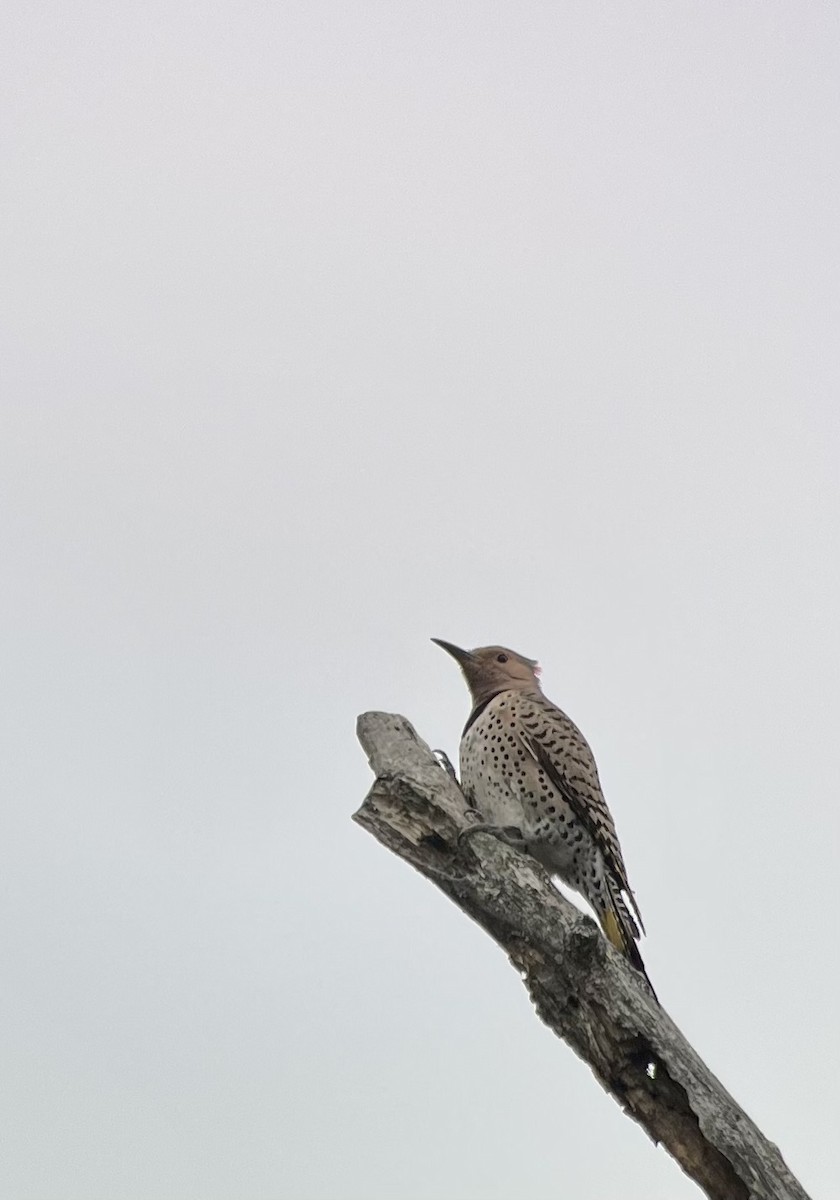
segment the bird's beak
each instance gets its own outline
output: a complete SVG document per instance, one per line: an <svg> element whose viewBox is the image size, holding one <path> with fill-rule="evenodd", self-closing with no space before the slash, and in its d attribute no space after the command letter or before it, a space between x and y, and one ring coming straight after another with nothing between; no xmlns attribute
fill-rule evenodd
<svg viewBox="0 0 840 1200"><path fill-rule="evenodd" d="M460 648L449 642L436 638L431 638L431 640L449 654L463 667L473 660L471 652Z"/></svg>

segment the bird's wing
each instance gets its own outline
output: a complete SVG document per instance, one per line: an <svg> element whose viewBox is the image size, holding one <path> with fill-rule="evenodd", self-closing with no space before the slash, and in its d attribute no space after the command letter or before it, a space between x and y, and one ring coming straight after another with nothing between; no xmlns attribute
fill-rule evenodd
<svg viewBox="0 0 840 1200"><path fill-rule="evenodd" d="M644 925L629 882L614 822L603 795L593 754L583 735L567 715L541 695L525 696L520 711L523 744L590 835L622 891L626 893L643 933Z"/></svg>

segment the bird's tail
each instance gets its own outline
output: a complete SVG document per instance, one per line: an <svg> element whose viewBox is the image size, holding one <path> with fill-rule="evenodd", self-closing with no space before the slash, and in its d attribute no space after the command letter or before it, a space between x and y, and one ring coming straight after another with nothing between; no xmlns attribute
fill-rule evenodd
<svg viewBox="0 0 840 1200"><path fill-rule="evenodd" d="M605 935L610 942L630 963L638 971L643 975L655 999L657 997L646 971L637 943L640 934L638 926L630 912L620 891L608 886L608 900L606 908L598 914Z"/></svg>

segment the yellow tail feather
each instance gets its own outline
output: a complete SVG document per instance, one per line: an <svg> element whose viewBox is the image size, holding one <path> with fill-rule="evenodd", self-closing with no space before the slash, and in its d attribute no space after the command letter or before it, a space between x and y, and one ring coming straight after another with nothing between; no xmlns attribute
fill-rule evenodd
<svg viewBox="0 0 840 1200"><path fill-rule="evenodd" d="M619 914L611 908L600 914L601 925L605 935L609 941L630 963L637 970L643 975L655 999L656 994L651 984L635 941L629 932L624 928Z"/></svg>
<svg viewBox="0 0 840 1200"><path fill-rule="evenodd" d="M601 921L604 932L607 938L615 948L627 957L628 949L627 941L618 919L615 913L612 909L608 909L602 915Z"/></svg>

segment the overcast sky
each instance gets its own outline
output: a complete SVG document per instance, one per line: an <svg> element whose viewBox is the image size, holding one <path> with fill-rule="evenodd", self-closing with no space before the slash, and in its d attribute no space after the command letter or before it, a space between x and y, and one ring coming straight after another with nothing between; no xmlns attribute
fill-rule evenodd
<svg viewBox="0 0 840 1200"><path fill-rule="evenodd" d="M542 1026L505 955L458 910L349 820L372 781L353 726L365 708L403 711L430 743L455 753L469 698L455 666L428 637L474 646L498 641L542 661L545 691L574 717L592 743L649 934L642 951L663 1005L817 1198L833 1194L838 1176L838 901L840 410L840 18L834 3L326 3L8 3L0 32L3 239L0 463L3 755L0 830L0 1194L10 1200L582 1200L690 1200L698 1191L601 1090L587 1068Z"/></svg>

